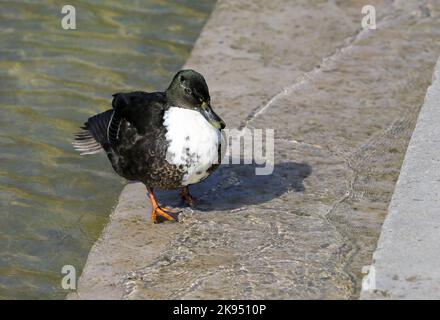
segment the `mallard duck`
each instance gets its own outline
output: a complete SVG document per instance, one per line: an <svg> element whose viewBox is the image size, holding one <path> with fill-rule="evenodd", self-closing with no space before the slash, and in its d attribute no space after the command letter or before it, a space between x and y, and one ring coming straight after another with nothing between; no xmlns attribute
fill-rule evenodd
<svg viewBox="0 0 440 320"><path fill-rule="evenodd" d="M161 207L154 193L154 189L175 189L182 188L180 195L190 206L194 206L195 200L189 192L189 186L200 182L210 176L219 165L223 157L226 145L224 134L225 122L212 110L208 87L203 76L194 70L181 70L175 76L165 92L145 92L117 93L113 95L112 108L89 118L74 139L73 146L83 155L95 154L104 150L115 172L130 181L140 181L146 186L152 206L152 219L154 223L170 220L178 220L178 211Z"/></svg>

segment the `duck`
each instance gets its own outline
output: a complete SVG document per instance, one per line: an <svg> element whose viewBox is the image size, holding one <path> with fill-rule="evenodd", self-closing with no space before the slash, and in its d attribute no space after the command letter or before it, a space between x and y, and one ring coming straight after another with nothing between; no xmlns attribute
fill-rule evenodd
<svg viewBox="0 0 440 320"><path fill-rule="evenodd" d="M117 174L129 181L142 182L146 187L152 207L151 219L153 223L168 221L178 221L181 211L160 206L154 191L158 189L166 190L181 189L180 196L189 206L194 207L197 200L189 192L189 186L199 183L209 177L219 166L226 150L225 123L213 110L207 84L202 74L190 69L185 69L176 73L167 89L163 92L148 92L138 91L126 93L117 93L113 95L112 108L89 118L74 137L73 146L82 155L92 155L104 151L112 167Z"/></svg>

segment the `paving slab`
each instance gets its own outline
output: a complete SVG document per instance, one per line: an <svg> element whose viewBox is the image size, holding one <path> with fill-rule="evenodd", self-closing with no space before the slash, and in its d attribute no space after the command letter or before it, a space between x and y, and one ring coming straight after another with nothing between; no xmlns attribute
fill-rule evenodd
<svg viewBox="0 0 440 320"><path fill-rule="evenodd" d="M412 135L386 219L383 226L378 246L373 256L373 264L369 268L369 273L364 279L361 297L365 299L440 299L440 169L440 155L438 151L440 140L440 130L438 125L440 120L440 58L437 63L433 77L433 83L429 88L423 105L419 115L416 127Z"/></svg>
<svg viewBox="0 0 440 320"><path fill-rule="evenodd" d="M185 209L182 222L153 225L149 222L150 207L143 185L128 184L100 239L93 247L79 282L78 290L67 297L73 299L216 299L346 299L359 297L363 266L371 264L371 260L405 152L439 52L440 13L430 1L286 1L220 0L200 36L186 65L203 73L210 87L213 105L231 128L275 129L274 171L272 175L255 176L255 165L223 165L211 178L192 188L200 205L194 210ZM364 4L375 4L378 24L377 30L363 30L361 9ZM159 197L165 204L176 203L177 192L162 192Z"/></svg>

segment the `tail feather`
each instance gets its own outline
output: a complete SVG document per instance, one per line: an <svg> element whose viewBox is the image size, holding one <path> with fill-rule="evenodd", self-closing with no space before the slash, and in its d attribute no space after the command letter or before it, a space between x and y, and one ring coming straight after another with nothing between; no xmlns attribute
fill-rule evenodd
<svg viewBox="0 0 440 320"><path fill-rule="evenodd" d="M82 131L78 132L75 136L74 140L72 144L75 150L79 151L81 155L94 154L98 153L102 151L105 144L109 143L108 132L108 128L113 114L113 110L107 110L88 119L88 121L81 127Z"/></svg>

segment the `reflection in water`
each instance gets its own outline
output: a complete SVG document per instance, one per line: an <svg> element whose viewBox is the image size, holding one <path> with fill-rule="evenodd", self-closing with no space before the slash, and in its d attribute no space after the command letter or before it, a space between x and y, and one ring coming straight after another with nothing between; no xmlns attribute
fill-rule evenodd
<svg viewBox="0 0 440 320"><path fill-rule="evenodd" d="M85 159L79 156L70 145L72 136L87 117L109 108L112 93L120 91L164 89L173 73L183 64L215 1L198 1L182 0L175 3L157 0L151 1L96 1L88 0L76 3L77 30L63 30L60 24L62 3L55 1L25 3L3 0L0 15L0 161L0 298L62 298L66 293L60 288L61 268L67 264L75 266L80 273L90 247L99 234L124 182L114 174L103 154Z"/></svg>

